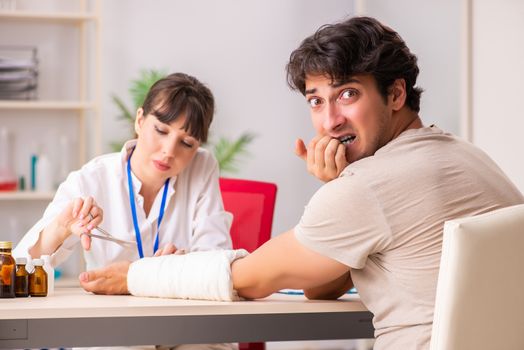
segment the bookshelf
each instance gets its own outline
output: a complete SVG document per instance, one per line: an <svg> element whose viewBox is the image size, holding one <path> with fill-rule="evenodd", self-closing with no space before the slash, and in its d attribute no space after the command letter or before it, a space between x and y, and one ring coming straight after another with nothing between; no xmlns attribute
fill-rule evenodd
<svg viewBox="0 0 524 350"><path fill-rule="evenodd" d="M56 130L65 125L65 130L59 131L68 135L74 142L74 153L70 171L86 162L87 157L101 153L100 110L100 0L76 0L61 4L63 8L56 8L57 2L49 0L41 0L37 2L22 1L16 2L18 9L0 10L0 29L8 29L17 33L30 26L36 33L40 29L63 33L57 37L68 37L70 42L56 42L59 51L74 50L73 59L64 56L64 64L73 68L73 74L62 74L60 62L40 75L42 80L51 77L60 81L73 80L69 75L73 75L77 80L74 84L75 95L65 98L58 96L45 96L32 100L0 100L0 126L6 126L33 142L40 141L34 131L27 137L23 132L32 126L22 126L17 121L13 121L13 115L27 123ZM20 192L0 192L0 203L10 201L49 201L54 197L52 192L39 192L24 191ZM11 36L0 36L0 45L27 45L28 41L38 48L47 45L47 37L36 35L33 41L15 33ZM28 156L19 150L20 143L14 147L13 159L27 163L14 168L17 176L24 175L28 184L29 182L27 167ZM52 124L42 126L50 116L60 119ZM38 58L40 62L49 59L45 54ZM57 183L65 179L56 179ZM55 54L61 59L60 53ZM49 40L64 40L62 38ZM68 32L75 33L68 36ZM11 126L8 122L11 117Z"/></svg>
<svg viewBox="0 0 524 350"><path fill-rule="evenodd" d="M70 141L67 151L71 157L69 171L76 169L90 157L101 153L100 88L101 77L100 0L16 0L16 9L0 9L0 46L33 46L37 48L38 57L38 91L36 100L0 100L0 127L5 127L14 135L11 154L14 171L17 177L24 175L27 189L30 183L29 172L31 154L42 151L56 164L64 145L59 142L60 137L66 135ZM0 240L11 240L16 244L30 227L40 219L47 205L54 197L54 191L0 191L0 220L5 226L0 232ZM78 285L76 277L83 265L82 253L75 250L76 259L69 259L61 268L64 274L57 284ZM55 184L65 180L55 171Z"/></svg>

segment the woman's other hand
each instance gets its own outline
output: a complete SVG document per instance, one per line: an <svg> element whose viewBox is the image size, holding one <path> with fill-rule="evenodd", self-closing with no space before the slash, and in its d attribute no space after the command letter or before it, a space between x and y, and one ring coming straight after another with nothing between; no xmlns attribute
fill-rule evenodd
<svg viewBox="0 0 524 350"><path fill-rule="evenodd" d="M183 249L178 249L174 244L170 243L167 244L167 245L159 249L155 252L154 256L160 256L174 254L185 254L185 250Z"/></svg>

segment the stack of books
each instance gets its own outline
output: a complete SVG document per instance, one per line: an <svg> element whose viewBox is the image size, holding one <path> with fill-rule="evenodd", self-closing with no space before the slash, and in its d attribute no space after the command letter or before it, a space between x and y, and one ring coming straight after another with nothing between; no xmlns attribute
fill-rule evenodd
<svg viewBox="0 0 524 350"><path fill-rule="evenodd" d="M29 100L37 98L38 74L38 68L37 51L36 47L16 46L0 46L0 100Z"/></svg>

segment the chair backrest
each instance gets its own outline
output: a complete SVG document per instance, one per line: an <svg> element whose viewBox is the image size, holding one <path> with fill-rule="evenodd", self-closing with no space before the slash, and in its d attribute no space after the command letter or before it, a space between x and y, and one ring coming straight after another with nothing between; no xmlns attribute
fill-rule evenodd
<svg viewBox="0 0 524 350"><path fill-rule="evenodd" d="M270 239L277 188L276 184L256 181L238 179L220 178L220 187L225 210L233 214L234 217L231 229L231 235L234 249L243 248L251 252Z"/></svg>
<svg viewBox="0 0 524 350"><path fill-rule="evenodd" d="M255 181L238 179L220 178L220 188L225 210L233 214L234 218L230 232L234 249L242 248L251 252L270 239L277 188L276 184ZM239 350L265 350L265 343L261 342L253 342L249 343L239 343Z"/></svg>
<svg viewBox="0 0 524 350"><path fill-rule="evenodd" d="M430 350L443 350L524 349L524 205L517 205L472 217L445 222L441 263L438 280L431 344Z"/></svg>

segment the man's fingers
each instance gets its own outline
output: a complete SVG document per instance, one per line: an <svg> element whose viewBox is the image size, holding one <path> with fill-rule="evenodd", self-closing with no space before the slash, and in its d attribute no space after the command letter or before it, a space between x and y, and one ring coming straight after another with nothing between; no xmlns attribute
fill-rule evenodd
<svg viewBox="0 0 524 350"><path fill-rule="evenodd" d="M337 168L336 161L335 159L337 150L340 143L337 139L331 138L333 139L330 139L325 149L324 154L324 160L326 171L329 173L336 172Z"/></svg>
<svg viewBox="0 0 524 350"><path fill-rule="evenodd" d="M97 294L100 294L100 291L104 289L100 285L106 280L102 278L95 278L91 276L92 271L89 272L84 272L79 275L79 280L80 284L84 290Z"/></svg>
<svg viewBox="0 0 524 350"><path fill-rule="evenodd" d="M302 160L307 161L307 149L303 140L299 138L295 140L295 154L302 159Z"/></svg>
<svg viewBox="0 0 524 350"><path fill-rule="evenodd" d="M306 161L307 165L307 169L309 173L314 174L315 170L315 149L317 141L318 141L317 137L315 137L308 143L307 150Z"/></svg>
<svg viewBox="0 0 524 350"><path fill-rule="evenodd" d="M79 275L79 281L81 285L85 290L93 293L98 294L104 289L103 285L107 282L108 278L108 267L99 269L83 272Z"/></svg>
<svg viewBox="0 0 524 350"><path fill-rule="evenodd" d="M106 275L106 268L100 268L102 269L93 270L82 272L79 276L79 280L82 282L92 282L101 278L104 278Z"/></svg>
<svg viewBox="0 0 524 350"><path fill-rule="evenodd" d="M346 147L337 139L327 135L317 135L307 144L307 149L301 139L297 139L295 143L295 153L304 160L304 154L306 159L308 172L322 181L326 182L335 179L348 164L348 163L345 157Z"/></svg>
<svg viewBox="0 0 524 350"><path fill-rule="evenodd" d="M323 136L317 143L315 149L315 165L318 170L322 170L325 166L325 154L326 148L329 143L332 139L328 136Z"/></svg>
<svg viewBox="0 0 524 350"><path fill-rule="evenodd" d="M127 285L127 275L131 261L119 261L100 269L84 272L79 275L79 281L82 287L87 291L97 294L128 294Z"/></svg>
<svg viewBox="0 0 524 350"><path fill-rule="evenodd" d="M346 147L344 144L340 143L337 148L337 150L335 156L335 164L336 162L337 173L340 174L349 163L348 162L346 158Z"/></svg>

